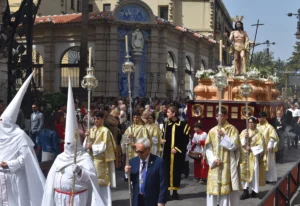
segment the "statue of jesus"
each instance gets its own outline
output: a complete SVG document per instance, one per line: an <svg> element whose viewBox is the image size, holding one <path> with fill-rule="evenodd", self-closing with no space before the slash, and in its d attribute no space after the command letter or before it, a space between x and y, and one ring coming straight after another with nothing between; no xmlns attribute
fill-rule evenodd
<svg viewBox="0 0 300 206"><path fill-rule="evenodd" d="M234 61L235 75L242 75L246 73L246 67L248 63L249 56L250 50L250 45L254 42L250 42L249 38L246 32L244 31L243 24L241 21L236 21L235 26L235 30L232 31L229 38L228 37L227 33L225 33L225 36L227 40L229 45L231 46L230 49L229 53L233 53L234 57Z"/></svg>

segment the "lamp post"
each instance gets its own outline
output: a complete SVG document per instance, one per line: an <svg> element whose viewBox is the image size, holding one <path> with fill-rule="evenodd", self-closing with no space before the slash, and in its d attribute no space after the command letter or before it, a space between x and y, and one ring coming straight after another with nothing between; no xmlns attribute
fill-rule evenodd
<svg viewBox="0 0 300 206"><path fill-rule="evenodd" d="M98 81L94 75L94 69L91 64L92 49L90 47L89 52L89 67L85 70L87 71L87 75L83 77L83 79L81 83L81 85L83 88L88 90L88 116L87 127L87 131L90 131L90 113L91 95L91 91L95 89L98 85ZM88 135L87 138L87 143L90 143L90 135ZM89 148L87 151L90 152L91 152Z"/></svg>
<svg viewBox="0 0 300 206"><path fill-rule="evenodd" d="M249 136L249 132L248 115L249 111L248 110L248 98L252 93L253 91L251 85L247 84L247 78L244 83L240 88L239 92L244 98L245 96L246 103L245 101L246 109L246 127L247 133ZM249 178L249 154L250 154L248 150L246 152L246 177ZM250 147L250 143L249 138L246 138L246 144L249 148Z"/></svg>
<svg viewBox="0 0 300 206"><path fill-rule="evenodd" d="M275 45L276 43L275 42L271 42L268 40L264 41L266 42L260 43L256 43L255 46L263 45L267 45L267 56L269 56L269 48L271 45Z"/></svg>
<svg viewBox="0 0 300 206"><path fill-rule="evenodd" d="M297 25L297 32L295 34L296 38L299 39L300 39L300 9L298 9L298 13L296 14L290 13L286 14L290 17L294 16L292 15L297 16L298 20Z"/></svg>
<svg viewBox="0 0 300 206"><path fill-rule="evenodd" d="M222 102L222 90L226 88L228 84L227 79L227 75L225 74L220 70L219 73L216 74L214 78L215 80L215 85L218 89L219 93L219 105L218 116L221 117L222 114L221 110ZM218 186L217 201L217 205L219 206L220 204L221 186L221 170L219 166L218 167ZM222 153L222 149L220 145L220 138L218 138L217 157L222 163L222 159L223 159L221 155ZM219 117L218 126L220 130L221 127L221 118L220 119Z"/></svg>

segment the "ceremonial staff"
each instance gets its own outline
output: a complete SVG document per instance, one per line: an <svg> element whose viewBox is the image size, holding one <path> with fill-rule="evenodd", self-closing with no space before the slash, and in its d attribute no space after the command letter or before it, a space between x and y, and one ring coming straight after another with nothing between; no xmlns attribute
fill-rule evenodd
<svg viewBox="0 0 300 206"><path fill-rule="evenodd" d="M218 110L218 129L221 129L221 121L222 109L221 111L222 103L222 92L227 86L227 75L225 74L221 71L222 65L222 40L220 40L220 62L219 71L214 77L215 81L215 85L218 89L218 97L219 95L218 102L219 103ZM221 186L221 180L222 182L221 175L221 165L218 165L217 169L218 177L218 182L217 180L218 185L217 202L217 206L221 205L220 204ZM217 156L218 159L222 162L223 157L222 156L223 150L220 145L220 138L222 138L218 136Z"/></svg>
<svg viewBox="0 0 300 206"><path fill-rule="evenodd" d="M164 120L165 124L164 131L163 140L165 140L166 135L166 131L168 122L168 118L166 117ZM161 157L162 158L163 158L164 148L165 142L162 146Z"/></svg>
<svg viewBox="0 0 300 206"><path fill-rule="evenodd" d="M74 161L74 165L76 165L77 159L78 142L78 129L75 133L75 146ZM72 192L71 205L74 206L74 197L75 189L75 185L76 175L74 170L73 172L72 187Z"/></svg>
<svg viewBox="0 0 300 206"><path fill-rule="evenodd" d="M249 113L248 108L248 97L251 95L252 91L252 87L247 82L247 78L244 83L240 88L240 91L239 91L242 96L245 97L246 113L246 129L248 137L246 137L246 147L250 147L249 133L249 129L248 118L249 118L248 113ZM247 180L249 176L249 155L250 153L247 149L246 152L246 176Z"/></svg>
<svg viewBox="0 0 300 206"><path fill-rule="evenodd" d="M126 74L127 74L128 82L128 91L129 103L130 121L131 132L133 133L134 132L133 130L132 111L132 105L131 88L131 84L130 77L132 72L134 72L135 67L133 62L130 61L130 58L128 50L128 37L126 34L125 38L126 54L125 58L127 58L122 67L123 72ZM129 151L128 153L129 148L128 148L130 144L131 146L132 139L128 136L127 136L123 139L125 140L124 143L126 146L126 166L129 166ZM130 174L128 174L128 184L129 196L130 206L132 205L132 194L131 181Z"/></svg>
<svg viewBox="0 0 300 206"><path fill-rule="evenodd" d="M98 80L95 78L94 73L94 69L91 64L92 60L92 49L90 46L89 51L89 66L87 69L87 74L83 79L81 83L81 85L83 88L88 90L88 114L87 129L88 133L86 141L86 145L90 143L90 133L89 135L90 129L90 113L91 95L91 91L96 88L98 84ZM88 153L91 153L90 149L87 149Z"/></svg>

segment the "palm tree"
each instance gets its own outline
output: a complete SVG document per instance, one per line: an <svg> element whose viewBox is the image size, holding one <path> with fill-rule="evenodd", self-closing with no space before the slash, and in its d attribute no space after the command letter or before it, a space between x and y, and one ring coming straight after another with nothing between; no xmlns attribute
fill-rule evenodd
<svg viewBox="0 0 300 206"><path fill-rule="evenodd" d="M270 54L267 54L266 48L264 51L261 51L254 53L253 58L252 67L256 67L261 73L262 75L266 77L270 74L274 74L274 61L273 63L274 56L273 52L270 52Z"/></svg>

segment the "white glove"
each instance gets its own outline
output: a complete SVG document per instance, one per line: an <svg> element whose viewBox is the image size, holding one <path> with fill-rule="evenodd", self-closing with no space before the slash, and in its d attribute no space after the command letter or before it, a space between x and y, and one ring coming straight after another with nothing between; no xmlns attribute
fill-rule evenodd
<svg viewBox="0 0 300 206"><path fill-rule="evenodd" d="M75 173L79 174L81 171L82 170L80 166L74 164L73 163L72 168L73 173Z"/></svg>

